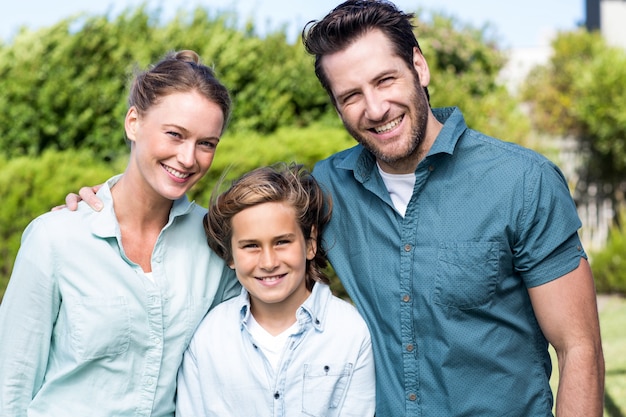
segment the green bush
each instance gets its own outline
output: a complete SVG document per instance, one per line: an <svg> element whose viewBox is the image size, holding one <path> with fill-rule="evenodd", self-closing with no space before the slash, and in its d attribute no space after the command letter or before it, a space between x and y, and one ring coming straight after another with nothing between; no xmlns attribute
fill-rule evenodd
<svg viewBox="0 0 626 417"><path fill-rule="evenodd" d="M4 204L0 216L0 301L8 282L23 230L33 218L50 210L52 206L63 203L67 192L76 192L82 186L100 184L111 176L124 171L127 157L121 157L109 163L104 163L94 154L85 150L56 151L48 150L38 157L19 157L7 160L0 156L0 162L4 168L0 174L0 200ZM219 178L226 172L226 179L232 179L258 166L271 164L278 161L296 161L310 168L318 160L332 153L353 145L353 141L339 124L334 120L328 124L317 123L306 128L281 128L271 135L263 135L252 133L227 133L219 144L216 156L207 176L191 190L188 196L202 206L206 206Z"/></svg>
<svg viewBox="0 0 626 417"><path fill-rule="evenodd" d="M591 265L595 280L597 291L603 293L616 293L626 295L626 210L621 213L619 222L610 229L608 240L604 249L595 253L590 254Z"/></svg>
<svg viewBox="0 0 626 417"><path fill-rule="evenodd" d="M21 236L24 229L33 218L51 209L54 205L62 204L68 191L76 190L83 185L98 184L120 170L113 164L105 165L87 151L70 151L60 152L50 150L35 158L21 157L8 160L0 158L3 169L0 173L0 199L2 206L0 213L0 301L4 293L20 243Z"/></svg>
<svg viewBox="0 0 626 417"><path fill-rule="evenodd" d="M7 156L38 155L46 149L89 149L103 159L110 160L126 153L123 137L123 118L125 113L128 81L136 67L142 69L161 58L168 50L195 49L207 64L213 66L218 76L232 92L234 107L230 132L250 131L269 135L284 126L305 126L324 119L338 117L314 74L312 57L307 54L299 40L289 43L284 29L258 36L251 22L242 31L235 15L199 7L190 12L182 10L170 21L163 22L159 11L140 6L123 12L114 18L107 15L81 15L65 19L52 26L35 31L24 29L9 43L0 45L0 152ZM462 108L470 126L502 139L523 143L529 134L528 123L505 88L497 82L498 73L506 61L503 54L485 32L460 23L453 18L434 14L426 19L417 14L417 33L433 74L431 88L434 106L458 105Z"/></svg>

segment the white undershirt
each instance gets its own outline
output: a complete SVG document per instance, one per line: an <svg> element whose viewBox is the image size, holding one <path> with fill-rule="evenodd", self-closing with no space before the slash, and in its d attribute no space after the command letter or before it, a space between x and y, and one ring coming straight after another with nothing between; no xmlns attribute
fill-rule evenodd
<svg viewBox="0 0 626 417"><path fill-rule="evenodd" d="M248 329L258 346L266 356L274 370L278 368L283 350L288 338L291 334L295 333L298 327L298 323L296 322L281 333L275 336L272 335L268 332L250 315L250 319L248 321Z"/></svg>
<svg viewBox="0 0 626 417"><path fill-rule="evenodd" d="M155 282L154 280L153 273L151 272L144 272L145 277L149 280L154 283Z"/></svg>
<svg viewBox="0 0 626 417"><path fill-rule="evenodd" d="M378 169L384 182L396 210L404 217L407 207L412 195L416 179L414 173L406 174L391 174L384 172L378 164L377 165Z"/></svg>

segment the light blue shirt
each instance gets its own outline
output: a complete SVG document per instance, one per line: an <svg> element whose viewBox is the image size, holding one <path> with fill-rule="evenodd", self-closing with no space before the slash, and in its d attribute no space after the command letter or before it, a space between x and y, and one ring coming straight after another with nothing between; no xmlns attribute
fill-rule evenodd
<svg viewBox="0 0 626 417"><path fill-rule="evenodd" d="M530 150L494 139L467 128L461 112L457 108L434 109L435 115L444 125L428 154L417 166L415 186L404 217L396 211L371 154L359 145L318 163L312 174L333 196L333 216L323 236L329 250L329 259L351 298L370 327L375 357L377 381L377 415L437 417L472 416L550 416L552 408L552 395L549 383L551 363L546 340L540 329L526 290L558 278L574 270L585 255L577 235L580 222L566 182L558 168L544 157Z"/></svg>
<svg viewBox="0 0 626 417"><path fill-rule="evenodd" d="M332 295L327 284L316 283L311 294L296 313L298 330L288 338L276 373L247 329L247 324L251 318L248 294L243 288L241 295L216 307L203 321L196 332L184 357L178 380L177 417L247 417L344 416L365 417L373 415L375 402L374 367L369 332L363 320L352 305Z"/></svg>
<svg viewBox="0 0 626 417"><path fill-rule="evenodd" d="M31 222L23 234L22 243L0 311L0 415L13 417L124 416L173 416L177 369L193 332L210 306L239 293L239 286L234 276L221 259L208 248L201 220L206 211L184 197L174 202L168 222L157 239L151 261L154 282L150 281L139 267L124 255L119 227L113 208L110 188L119 177L114 177L97 193L104 203L102 212L96 212L81 203L77 212L65 210L43 214Z"/></svg>

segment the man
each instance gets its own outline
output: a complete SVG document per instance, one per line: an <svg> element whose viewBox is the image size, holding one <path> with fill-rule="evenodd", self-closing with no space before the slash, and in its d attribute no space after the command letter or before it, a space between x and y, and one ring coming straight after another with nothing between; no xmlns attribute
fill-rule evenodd
<svg viewBox="0 0 626 417"><path fill-rule="evenodd" d="M309 22L302 35L306 50L315 56L315 70L345 126L359 144L316 164L314 175L331 193L334 201L333 218L323 237L330 248L329 258L346 290L369 325L373 337L377 379L377 416L551 416L553 401L549 383L551 371L548 341L557 351L560 378L556 404L557 416L602 416L604 366L593 278L576 231L581 225L564 178L556 166L534 152L486 136L467 127L459 108L430 109L428 94L430 71L413 33L412 16L399 11L391 2L370 0L347 0L318 22Z"/></svg>
<svg viewBox="0 0 626 417"><path fill-rule="evenodd" d="M428 100L429 68L412 31L412 15L401 12L389 1L350 0L338 6L319 22L309 22L302 35L306 49L315 56L315 71L347 129L360 144L316 164L314 175L333 195L333 218L324 232L329 258L343 285L370 327L375 355L377 386L377 416L552 416L553 399L549 383L551 368L548 343L557 351L559 375L556 409L559 416L602 416L604 366L593 278L577 232L581 224L561 171L543 156L518 146L496 140L467 128L459 108L431 109ZM90 203L94 202L87 187L80 194Z"/></svg>

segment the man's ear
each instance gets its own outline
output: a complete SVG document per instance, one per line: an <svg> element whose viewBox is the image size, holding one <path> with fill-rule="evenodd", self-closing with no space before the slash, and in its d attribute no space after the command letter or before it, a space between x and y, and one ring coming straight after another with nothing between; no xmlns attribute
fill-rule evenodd
<svg viewBox="0 0 626 417"><path fill-rule="evenodd" d="M427 61L423 55L417 47L414 47L413 54L413 62L414 68L417 72L419 76L419 80L422 87L428 87L430 80L430 73Z"/></svg>
<svg viewBox="0 0 626 417"><path fill-rule="evenodd" d="M125 119L125 128L126 136L129 141L134 142L136 138L136 133L139 121L139 115L137 110L135 106L131 106L127 112Z"/></svg>

